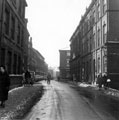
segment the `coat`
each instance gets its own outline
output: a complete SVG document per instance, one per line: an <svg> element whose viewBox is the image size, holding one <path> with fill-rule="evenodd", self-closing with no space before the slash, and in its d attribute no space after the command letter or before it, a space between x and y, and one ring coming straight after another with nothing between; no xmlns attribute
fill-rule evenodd
<svg viewBox="0 0 119 120"><path fill-rule="evenodd" d="M8 99L8 95L10 84L10 78L7 72L3 73L0 72L0 101L4 101Z"/></svg>
<svg viewBox="0 0 119 120"><path fill-rule="evenodd" d="M51 75L49 73L47 76L47 80L50 80L51 79Z"/></svg>
<svg viewBox="0 0 119 120"><path fill-rule="evenodd" d="M26 71L25 74L25 79L31 78L31 75L29 71Z"/></svg>

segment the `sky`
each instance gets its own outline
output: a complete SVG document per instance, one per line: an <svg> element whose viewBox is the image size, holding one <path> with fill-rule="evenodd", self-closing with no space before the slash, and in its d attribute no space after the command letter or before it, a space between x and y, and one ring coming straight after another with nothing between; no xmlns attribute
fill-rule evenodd
<svg viewBox="0 0 119 120"><path fill-rule="evenodd" d="M45 59L45 62L51 67L59 67L59 50L66 49L70 49L70 43L69 41L80 21L82 14L83 16L86 10L86 6L87 8L91 2L91 0L26 0L28 5L26 8L26 18L28 18L28 30L33 41L33 47L39 51Z"/></svg>

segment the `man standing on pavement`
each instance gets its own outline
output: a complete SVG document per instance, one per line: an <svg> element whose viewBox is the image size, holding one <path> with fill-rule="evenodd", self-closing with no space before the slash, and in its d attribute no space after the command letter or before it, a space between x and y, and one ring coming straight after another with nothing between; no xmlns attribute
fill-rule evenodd
<svg viewBox="0 0 119 120"><path fill-rule="evenodd" d="M25 76L25 83L28 84L29 84L31 77L31 75L29 71L27 70L26 69Z"/></svg>
<svg viewBox="0 0 119 120"><path fill-rule="evenodd" d="M10 85L10 79L8 74L5 68L5 66L0 66L0 98L1 104L0 105L3 109L5 106L5 102L8 98L8 94Z"/></svg>
<svg viewBox="0 0 119 120"><path fill-rule="evenodd" d="M103 74L103 76L102 76L104 88L107 89L107 74L105 74L107 73Z"/></svg>
<svg viewBox="0 0 119 120"><path fill-rule="evenodd" d="M100 73L97 78L97 82L99 89L99 91L102 87L103 82L101 73Z"/></svg>
<svg viewBox="0 0 119 120"><path fill-rule="evenodd" d="M50 72L49 74L48 72L47 79L47 84L50 84L51 76Z"/></svg>

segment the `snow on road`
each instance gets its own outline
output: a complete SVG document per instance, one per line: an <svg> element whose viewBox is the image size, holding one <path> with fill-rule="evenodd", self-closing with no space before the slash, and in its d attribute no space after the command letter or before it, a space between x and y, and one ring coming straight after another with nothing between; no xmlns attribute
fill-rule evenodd
<svg viewBox="0 0 119 120"><path fill-rule="evenodd" d="M44 82L41 83L45 86L45 91L43 96L41 100L35 105L31 111L24 119L25 120L103 120L87 103L78 93L67 84L61 83L54 81L52 81L50 85L48 85Z"/></svg>

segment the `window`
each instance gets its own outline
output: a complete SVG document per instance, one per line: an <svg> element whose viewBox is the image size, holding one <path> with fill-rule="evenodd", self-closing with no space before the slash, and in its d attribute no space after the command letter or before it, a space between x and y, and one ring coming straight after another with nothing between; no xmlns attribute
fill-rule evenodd
<svg viewBox="0 0 119 120"><path fill-rule="evenodd" d="M95 48L95 46L96 36L94 32L93 37L93 44L92 42L93 46L92 46L94 50Z"/></svg>
<svg viewBox="0 0 119 120"><path fill-rule="evenodd" d="M100 63L100 57L98 57L97 66L98 66L97 71L99 74L100 70L100 66L101 68Z"/></svg>
<svg viewBox="0 0 119 120"><path fill-rule="evenodd" d="M71 59L67 59L67 61L66 66L69 67L69 60Z"/></svg>
<svg viewBox="0 0 119 120"><path fill-rule="evenodd" d="M25 6L23 6L23 7L22 10L23 8L22 15L23 19L25 16Z"/></svg>
<svg viewBox="0 0 119 120"><path fill-rule="evenodd" d="M16 4L16 0L12 0L10 1L14 4Z"/></svg>
<svg viewBox="0 0 119 120"><path fill-rule="evenodd" d="M9 35L9 26L10 14L8 9L6 7L5 9L5 13L4 24L5 34Z"/></svg>
<svg viewBox="0 0 119 120"><path fill-rule="evenodd" d="M97 8L97 20L99 20L101 16L100 13L101 13L100 10L100 3L98 3Z"/></svg>
<svg viewBox="0 0 119 120"><path fill-rule="evenodd" d="M87 52L90 52L90 39L88 39L87 42Z"/></svg>
<svg viewBox="0 0 119 120"><path fill-rule="evenodd" d="M12 3L15 8L16 8L16 0L11 0Z"/></svg>
<svg viewBox="0 0 119 120"><path fill-rule="evenodd" d="M90 34L90 52L92 49L92 36Z"/></svg>
<svg viewBox="0 0 119 120"><path fill-rule="evenodd" d="M98 29L97 38L97 45L99 48L100 44L100 29Z"/></svg>
<svg viewBox="0 0 119 120"><path fill-rule="evenodd" d="M19 15L21 15L22 7L22 3L23 2L19 1L19 10L18 11Z"/></svg>
<svg viewBox="0 0 119 120"><path fill-rule="evenodd" d="M67 59L67 64L69 64L70 59Z"/></svg>
<svg viewBox="0 0 119 120"><path fill-rule="evenodd" d="M92 16L90 16L90 21L89 19L90 25L90 29L92 26Z"/></svg>
<svg viewBox="0 0 119 120"><path fill-rule="evenodd" d="M1 60L1 64L4 65L5 65L5 49L3 47L1 50L1 57L2 55Z"/></svg>
<svg viewBox="0 0 119 120"><path fill-rule="evenodd" d="M14 4L16 4L16 0L12 0Z"/></svg>
<svg viewBox="0 0 119 120"><path fill-rule="evenodd" d="M21 57L19 55L18 60L18 74L20 74L21 70Z"/></svg>
<svg viewBox="0 0 119 120"><path fill-rule="evenodd" d="M67 56L70 56L70 52L67 52Z"/></svg>
<svg viewBox="0 0 119 120"><path fill-rule="evenodd" d="M105 43L107 39L106 28L106 24L104 24L103 27L103 45Z"/></svg>
<svg viewBox="0 0 119 120"><path fill-rule="evenodd" d="M85 27L84 22L82 28L83 26L82 30L84 36L84 34L85 29L84 25Z"/></svg>
<svg viewBox="0 0 119 120"><path fill-rule="evenodd" d="M107 72L107 57L105 56L103 56L103 72Z"/></svg>
<svg viewBox="0 0 119 120"><path fill-rule="evenodd" d="M14 59L13 70L14 74L16 74L17 62L17 56L18 55L14 54Z"/></svg>
<svg viewBox="0 0 119 120"><path fill-rule="evenodd" d="M95 63L95 59L93 59L93 76L95 81L95 69L96 71L95 67L96 69Z"/></svg>
<svg viewBox="0 0 119 120"><path fill-rule="evenodd" d="M12 54L9 50L8 52L8 62L7 60L8 66L8 73L11 73L11 69L12 59Z"/></svg>
<svg viewBox="0 0 119 120"><path fill-rule="evenodd" d="M92 24L95 24L95 11L93 11L93 15Z"/></svg>
<svg viewBox="0 0 119 120"><path fill-rule="evenodd" d="M88 20L87 23L88 30L90 30L90 20Z"/></svg>
<svg viewBox="0 0 119 120"><path fill-rule="evenodd" d="M103 0L103 14L105 14L106 10L106 0Z"/></svg>
<svg viewBox="0 0 119 120"><path fill-rule="evenodd" d="M15 19L12 15L11 24L11 37L14 41L15 31Z"/></svg>
<svg viewBox="0 0 119 120"><path fill-rule="evenodd" d="M20 25L18 23L18 28L17 39L17 43L20 44Z"/></svg>
<svg viewBox="0 0 119 120"><path fill-rule="evenodd" d="M24 42L23 44L24 40L24 31L22 29L21 41L21 47L23 47L23 46Z"/></svg>

